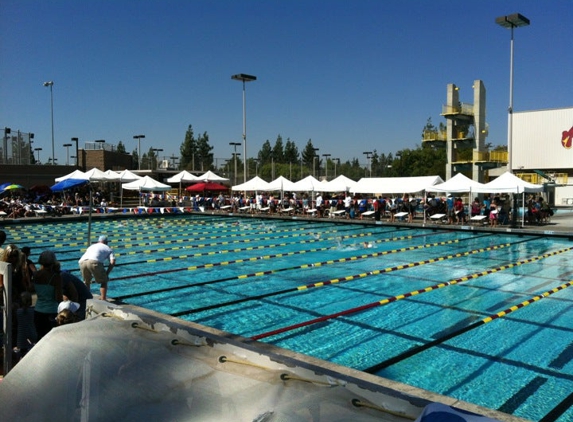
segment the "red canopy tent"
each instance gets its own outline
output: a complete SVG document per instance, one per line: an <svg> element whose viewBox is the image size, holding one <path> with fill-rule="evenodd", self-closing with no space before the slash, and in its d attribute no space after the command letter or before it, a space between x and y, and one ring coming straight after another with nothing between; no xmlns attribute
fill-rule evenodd
<svg viewBox="0 0 573 422"><path fill-rule="evenodd" d="M228 187L217 183L211 182L202 182L200 183L194 184L186 188L185 190L191 192L217 191L225 191L231 189Z"/></svg>

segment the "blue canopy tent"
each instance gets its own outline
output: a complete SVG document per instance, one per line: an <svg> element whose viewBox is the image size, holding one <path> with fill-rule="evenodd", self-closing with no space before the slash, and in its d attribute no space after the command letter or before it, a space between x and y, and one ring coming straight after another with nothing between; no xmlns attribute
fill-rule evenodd
<svg viewBox="0 0 573 422"><path fill-rule="evenodd" d="M52 192L61 192L65 190L74 188L82 186L90 183L90 181L86 179L75 179L71 178L60 181L51 187ZM90 191L90 197L88 225L87 245L90 246L91 232L91 223L92 197L92 191L90 186L89 193Z"/></svg>
<svg viewBox="0 0 573 422"><path fill-rule="evenodd" d="M82 186L90 182L88 181L90 180L82 179L66 179L64 180L59 182L52 186L51 187L52 192L61 192L68 189L72 189L73 188Z"/></svg>

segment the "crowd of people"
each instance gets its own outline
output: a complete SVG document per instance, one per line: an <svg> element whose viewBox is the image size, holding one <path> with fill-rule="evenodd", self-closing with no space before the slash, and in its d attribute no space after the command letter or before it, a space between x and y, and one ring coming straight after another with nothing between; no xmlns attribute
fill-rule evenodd
<svg viewBox="0 0 573 422"><path fill-rule="evenodd" d="M46 249L40 253L37 261L38 267L30 257L32 250L26 246L20 248L14 244L3 245L7 239L6 231L0 230L0 261L11 263L11 297L7 297L3 275L0 273L0 302L3 312L0 316L0 325L9 314L12 320L11 331L13 343L13 361L17 363L39 341L57 326L85 320L87 300L93 298L90 287L93 280L100 285L101 300L106 300L107 286L109 275L115 264L115 257L113 251L108 245L107 235L100 236L97 243L92 244L79 259L78 264L82 279L62 269L54 251Z"/></svg>

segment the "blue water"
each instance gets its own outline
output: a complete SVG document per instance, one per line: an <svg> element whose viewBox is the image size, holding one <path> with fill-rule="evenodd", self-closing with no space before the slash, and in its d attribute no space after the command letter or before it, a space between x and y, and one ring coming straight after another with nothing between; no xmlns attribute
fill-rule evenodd
<svg viewBox="0 0 573 422"><path fill-rule="evenodd" d="M377 375L537 421L573 392L573 287L565 288L495 320L480 325L479 321L573 280L573 242L566 239L396 227L317 222L267 220L201 216L173 216L147 219L93 221L92 236L107 233L118 258L107 295L122 301L244 336L263 336L259 340L356 369L372 371L379 364L423 344L452 335L451 339L373 372ZM31 246L34 259L43 249L54 248L63 267L78 274L77 263L86 243L68 239L85 236L88 224L82 220L58 223L10 226L8 243ZM453 284L382 305L378 301L455 280ZM559 420L573 420L571 407ZM268 334L298 324L303 326L272 335ZM329 318L325 317L346 310L345 315ZM476 327L463 333L464 328L477 323ZM366 310L355 309L370 304Z"/></svg>

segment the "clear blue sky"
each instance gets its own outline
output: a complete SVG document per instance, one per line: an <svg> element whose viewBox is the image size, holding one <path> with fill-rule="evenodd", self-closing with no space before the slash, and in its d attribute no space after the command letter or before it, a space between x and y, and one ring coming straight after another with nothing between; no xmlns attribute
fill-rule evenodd
<svg viewBox="0 0 573 422"><path fill-rule="evenodd" d="M218 1L178 0L1 0L0 5L0 126L35 134L35 147L42 147L42 162L51 155L50 94L43 82L53 80L56 157L61 165L66 162L63 144L78 136L81 144L101 138L115 145L121 140L130 152L138 147L132 135L145 134L141 149L164 148L162 155L177 155L189 123L197 133L208 132L215 157L224 160L233 154L229 143L242 141L242 84L229 78L235 73L255 74L259 80L247 84L247 126L248 156L255 156L266 139L273 145L278 135L293 140L301 151L310 138L320 154L329 153L344 160L357 158L366 165L365 151L392 152L421 145L420 134L429 116L437 127L448 83L459 85L461 102L473 103L472 82L483 79L487 92L487 120L491 128L487 141L495 145L506 145L509 84L510 31L494 24L495 17L518 12L531 19L531 26L515 29L514 111L567 107L573 106L573 0L485 0L465 2L446 0L363 1L317 0Z"/></svg>

